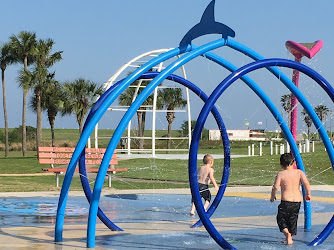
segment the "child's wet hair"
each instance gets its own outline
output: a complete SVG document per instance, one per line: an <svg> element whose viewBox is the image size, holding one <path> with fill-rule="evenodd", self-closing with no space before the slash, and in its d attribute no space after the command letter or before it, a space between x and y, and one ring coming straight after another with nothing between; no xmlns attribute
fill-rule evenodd
<svg viewBox="0 0 334 250"><path fill-rule="evenodd" d="M280 164L284 167L288 167L288 166L293 164L295 160L292 154L290 153L285 153L281 155L280 160Z"/></svg>
<svg viewBox="0 0 334 250"><path fill-rule="evenodd" d="M204 155L203 159L203 163L206 164L207 164L211 161L209 160L213 160L213 159L212 155L208 154Z"/></svg>

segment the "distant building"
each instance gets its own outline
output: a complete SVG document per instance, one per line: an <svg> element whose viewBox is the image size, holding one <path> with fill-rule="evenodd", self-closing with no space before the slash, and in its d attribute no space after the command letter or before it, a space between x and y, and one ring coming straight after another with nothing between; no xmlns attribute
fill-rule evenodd
<svg viewBox="0 0 334 250"><path fill-rule="evenodd" d="M264 131L264 129L260 129L258 130L227 130L227 135L228 133L229 140L240 141L247 141L251 140L256 141L265 141L266 139ZM221 140L221 135L219 130L209 130L209 140Z"/></svg>

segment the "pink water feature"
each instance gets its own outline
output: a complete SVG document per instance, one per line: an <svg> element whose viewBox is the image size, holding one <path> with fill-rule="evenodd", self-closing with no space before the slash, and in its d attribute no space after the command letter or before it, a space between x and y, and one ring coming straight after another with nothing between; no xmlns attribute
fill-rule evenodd
<svg viewBox="0 0 334 250"><path fill-rule="evenodd" d="M295 59L295 61L300 62L301 62L302 57L305 56L309 58L310 59L320 51L323 45L323 41L319 40L312 43L299 43L292 41L287 41L285 45L286 45L287 49L294 55ZM291 104L292 112L291 110L290 128L293 138L294 136L295 141L297 141L297 107L298 101L297 99L293 94L291 100ZM293 70L292 82L298 87L299 85L299 71L297 70Z"/></svg>

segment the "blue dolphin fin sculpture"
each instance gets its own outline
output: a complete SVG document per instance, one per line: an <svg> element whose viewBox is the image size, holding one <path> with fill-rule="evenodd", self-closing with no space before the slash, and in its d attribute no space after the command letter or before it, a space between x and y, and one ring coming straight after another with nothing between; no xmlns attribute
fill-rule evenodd
<svg viewBox="0 0 334 250"><path fill-rule="evenodd" d="M200 22L190 29L182 39L179 45L181 47L190 44L192 40L201 36L208 34L222 34L223 39L229 37L227 36L234 37L235 37L235 33L232 29L225 25L221 23L215 21L214 14L214 12L215 0L212 0L207 7L204 12L200 21Z"/></svg>

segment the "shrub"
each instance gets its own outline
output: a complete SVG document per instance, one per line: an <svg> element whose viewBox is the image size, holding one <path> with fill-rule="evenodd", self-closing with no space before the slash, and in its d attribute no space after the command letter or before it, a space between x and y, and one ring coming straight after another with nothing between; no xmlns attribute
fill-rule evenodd
<svg viewBox="0 0 334 250"><path fill-rule="evenodd" d="M75 147L77 143L74 141L58 141L60 142L56 142L56 146L65 147Z"/></svg>
<svg viewBox="0 0 334 250"><path fill-rule="evenodd" d="M5 151L5 144L0 142L0 151Z"/></svg>
<svg viewBox="0 0 334 250"><path fill-rule="evenodd" d="M1 129L0 132L0 142L6 143L5 142L5 138L4 133Z"/></svg>
<svg viewBox="0 0 334 250"><path fill-rule="evenodd" d="M22 143L11 143L9 150L12 151L21 151L22 149Z"/></svg>
<svg viewBox="0 0 334 250"><path fill-rule="evenodd" d="M9 133L8 138L9 136L9 143L17 143L22 142L22 126L15 128L10 132ZM26 129L27 141L35 140L36 138L36 128L35 128L31 126L27 126Z"/></svg>
<svg viewBox="0 0 334 250"><path fill-rule="evenodd" d="M180 133L181 131L181 136L187 136L188 134L188 121L183 121L183 124L182 122ZM202 140L208 140L209 138L209 130L203 127L201 137ZM191 123L191 130L193 131L194 128L196 123L196 120L192 120Z"/></svg>

